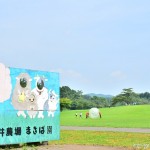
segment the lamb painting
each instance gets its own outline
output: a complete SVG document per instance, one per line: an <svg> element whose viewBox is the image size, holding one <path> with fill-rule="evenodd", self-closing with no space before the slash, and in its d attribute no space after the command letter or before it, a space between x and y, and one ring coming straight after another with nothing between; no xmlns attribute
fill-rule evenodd
<svg viewBox="0 0 150 150"><path fill-rule="evenodd" d="M34 94L36 93L31 92L29 96L28 97L27 102L28 106L27 104L27 109L28 111L27 112L30 118L35 118L38 112L37 98L38 97Z"/></svg>
<svg viewBox="0 0 150 150"><path fill-rule="evenodd" d="M60 134L60 103L59 96L60 98L59 87L60 87L59 82L59 74L55 72L51 72L35 70L31 70L27 69L6 67L5 65L0 63L0 121L1 119L0 128L0 145L11 144L25 143L54 140L59 140Z"/></svg>

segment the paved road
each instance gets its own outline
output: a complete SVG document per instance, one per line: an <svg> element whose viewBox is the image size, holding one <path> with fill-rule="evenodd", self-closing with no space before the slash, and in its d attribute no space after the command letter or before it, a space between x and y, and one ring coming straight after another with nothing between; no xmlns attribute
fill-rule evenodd
<svg viewBox="0 0 150 150"><path fill-rule="evenodd" d="M60 126L61 130L82 130L97 131L107 131L122 132L128 132L143 133L150 133L150 127L149 129L137 128L114 128L100 127L84 127L70 126L61 126L61 128Z"/></svg>

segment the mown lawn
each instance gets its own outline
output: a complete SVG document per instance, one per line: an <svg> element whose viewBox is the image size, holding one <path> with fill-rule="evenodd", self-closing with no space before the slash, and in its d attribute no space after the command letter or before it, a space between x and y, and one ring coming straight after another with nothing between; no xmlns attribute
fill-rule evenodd
<svg viewBox="0 0 150 150"><path fill-rule="evenodd" d="M66 110L61 112L61 117L60 121L62 126L93 126L98 127L96 126L105 127L118 127L137 128L150 128L150 105L134 105L132 106L125 106L106 108L101 108L100 110L102 114L102 118L100 119L89 119L91 118L86 119L85 116L85 115L88 110ZM82 112L83 113L83 117L82 119L78 117L77 119L75 116L76 111L78 113Z"/></svg>
<svg viewBox="0 0 150 150"><path fill-rule="evenodd" d="M125 147L131 150L150 150L150 133L136 133L118 132L109 132L91 131L61 131L60 136L60 140L54 141L48 141L49 145L86 145L101 146L122 147ZM37 144L32 143L30 144L25 144L22 148L22 150L37 150L39 147ZM5 146L4 148L0 148L1 149L10 149L14 150L18 148L18 146L12 145L10 146ZM51 146L49 146L50 149Z"/></svg>
<svg viewBox="0 0 150 150"><path fill-rule="evenodd" d="M90 131L61 131L60 140L61 141L50 141L49 144L69 144L88 145L95 145L119 147L126 147L136 149L146 149L146 150L150 149L150 134L138 133L134 133L116 132L108 132Z"/></svg>
<svg viewBox="0 0 150 150"><path fill-rule="evenodd" d="M61 125L68 126L90 126L113 127L117 127L138 128L150 128L150 105L140 105L138 106L126 106L107 108L101 108L100 110L102 114L102 118L100 119L86 119L85 117L85 113L89 110L80 110L74 111L66 110L62 112L61 113ZM60 140L58 141L49 141L49 144L68 144L89 145L96 145L105 146L122 147L126 147L133 150L150 150L150 133L137 133L117 132L113 132L91 131L69 131L61 130L60 135ZM81 111L83 114L83 118L76 118L75 115L76 112L80 113ZM33 145L33 147L23 147L23 149L29 149L27 148L37 149L36 145ZM15 148L16 147L12 147L12 149Z"/></svg>

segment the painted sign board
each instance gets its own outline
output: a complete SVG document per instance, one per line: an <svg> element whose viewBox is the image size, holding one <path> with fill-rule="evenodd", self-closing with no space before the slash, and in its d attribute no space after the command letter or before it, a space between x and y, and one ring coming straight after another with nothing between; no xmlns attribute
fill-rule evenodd
<svg viewBox="0 0 150 150"><path fill-rule="evenodd" d="M53 140L59 140L60 136L60 103L59 99L60 95L59 90L59 74L54 72L39 71L24 69L15 68L7 67L0 63L0 145L13 144L23 143L38 142Z"/></svg>

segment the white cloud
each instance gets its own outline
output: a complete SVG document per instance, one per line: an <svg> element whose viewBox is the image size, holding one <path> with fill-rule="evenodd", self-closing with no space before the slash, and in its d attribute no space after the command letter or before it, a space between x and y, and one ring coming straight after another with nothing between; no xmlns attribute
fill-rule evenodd
<svg viewBox="0 0 150 150"><path fill-rule="evenodd" d="M84 83L82 84L89 82L88 79L87 79L80 73L76 71L72 70L65 70L60 68L58 69L54 69L50 71L55 72L59 72L60 74L61 84L66 84L67 86L68 82L70 84L71 83L72 85L72 83L76 84L77 82L81 84Z"/></svg>
<svg viewBox="0 0 150 150"><path fill-rule="evenodd" d="M83 76L79 73L73 70L65 70L60 68L58 69L54 69L50 71L55 72L59 72L61 75L70 77L77 78L81 77Z"/></svg>
<svg viewBox="0 0 150 150"><path fill-rule="evenodd" d="M126 74L119 70L115 71L114 71L109 75L112 77L118 79L125 79L126 78Z"/></svg>

